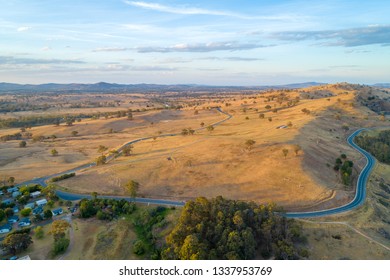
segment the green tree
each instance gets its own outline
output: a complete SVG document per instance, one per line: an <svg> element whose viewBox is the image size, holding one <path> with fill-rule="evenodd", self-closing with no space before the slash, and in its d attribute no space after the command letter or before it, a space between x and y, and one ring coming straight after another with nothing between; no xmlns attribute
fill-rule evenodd
<svg viewBox="0 0 390 280"><path fill-rule="evenodd" d="M107 159L105 155L103 155L99 156L96 160L96 165L103 165L105 164Z"/></svg>
<svg viewBox="0 0 390 280"><path fill-rule="evenodd" d="M201 243L198 239L196 235L192 234L193 235L188 235L185 239L179 253L179 256L181 260L198 260L203 259L205 258L205 254L204 249Z"/></svg>
<svg viewBox="0 0 390 280"><path fill-rule="evenodd" d="M294 146L294 151L296 156L298 156L298 155L301 150L301 146L297 144L295 145Z"/></svg>
<svg viewBox="0 0 390 280"><path fill-rule="evenodd" d="M55 241L66 236L65 235L65 234L70 225L66 220L55 220L51 225L51 230L50 228L49 234L52 234Z"/></svg>
<svg viewBox="0 0 390 280"><path fill-rule="evenodd" d="M266 105L265 108L265 109L270 110L272 107L270 105Z"/></svg>
<svg viewBox="0 0 390 280"><path fill-rule="evenodd" d="M83 218L88 218L93 216L97 213L97 209L95 208L94 203L90 200L82 200L80 204L80 216Z"/></svg>
<svg viewBox="0 0 390 280"><path fill-rule="evenodd" d="M32 212L31 208L24 208L26 209L22 209L20 212L23 217L28 217L31 213Z"/></svg>
<svg viewBox="0 0 390 280"><path fill-rule="evenodd" d="M256 142L257 141L251 140L253 139L248 139L247 141L246 139L245 146L248 151L252 150L253 147Z"/></svg>
<svg viewBox="0 0 390 280"><path fill-rule="evenodd" d="M62 237L54 241L53 250L54 255L57 255L65 252L68 247L70 243L70 240L64 237Z"/></svg>
<svg viewBox="0 0 390 280"><path fill-rule="evenodd" d="M214 130L214 126L210 125L208 125L206 129L208 130L206 131L212 132Z"/></svg>
<svg viewBox="0 0 390 280"><path fill-rule="evenodd" d="M122 148L123 155L126 156L130 156L133 149L133 146L130 144L127 145Z"/></svg>
<svg viewBox="0 0 390 280"><path fill-rule="evenodd" d="M2 209L0 209L0 223L6 216L5 211Z"/></svg>
<svg viewBox="0 0 390 280"><path fill-rule="evenodd" d="M45 210L43 214L44 214L44 218L47 219L53 218L52 217L53 215L51 210L47 209L48 210Z"/></svg>
<svg viewBox="0 0 390 280"><path fill-rule="evenodd" d="M283 149L282 152L285 158L287 157L289 150L287 149Z"/></svg>
<svg viewBox="0 0 390 280"><path fill-rule="evenodd" d="M264 119L265 118L265 114L264 113L260 113L259 116L260 119Z"/></svg>
<svg viewBox="0 0 390 280"><path fill-rule="evenodd" d="M140 255L144 254L145 250L145 248L144 244L141 240L137 240L133 245L133 251L136 255Z"/></svg>
<svg viewBox="0 0 390 280"><path fill-rule="evenodd" d="M7 181L10 186L13 186L15 182L15 177L11 177L13 176L9 177Z"/></svg>
<svg viewBox="0 0 390 280"><path fill-rule="evenodd" d="M4 211L6 216L9 217L13 216L14 214L13 209L11 208L6 208Z"/></svg>
<svg viewBox="0 0 390 280"><path fill-rule="evenodd" d="M96 200L98 195L98 194L96 191L91 193L92 199Z"/></svg>
<svg viewBox="0 0 390 280"><path fill-rule="evenodd" d="M137 195L139 188L139 183L133 180L131 180L127 182L125 186L126 192L133 198L135 198Z"/></svg>
<svg viewBox="0 0 390 280"><path fill-rule="evenodd" d="M37 239L43 239L44 235L44 231L42 227L43 226L37 226L34 231L35 231L35 235Z"/></svg>
<svg viewBox="0 0 390 280"><path fill-rule="evenodd" d="M75 137L76 136L78 135L78 131L73 131L72 130L71 135Z"/></svg>
<svg viewBox="0 0 390 280"><path fill-rule="evenodd" d="M272 122L272 117L270 117L268 118L269 122Z"/></svg>
<svg viewBox="0 0 390 280"><path fill-rule="evenodd" d="M26 141L22 140L24 141L20 141L19 143L19 147L22 148L26 147L27 145Z"/></svg>
<svg viewBox="0 0 390 280"><path fill-rule="evenodd" d="M58 156L59 153L58 152L56 149L52 149L51 151L51 155L54 156Z"/></svg>
<svg viewBox="0 0 390 280"><path fill-rule="evenodd" d="M29 246L29 245L33 243L32 238L30 237L28 233L13 233L15 234L10 234L6 236L2 243L2 247L7 251L13 255L14 255L19 252L26 250Z"/></svg>
<svg viewBox="0 0 390 280"><path fill-rule="evenodd" d="M97 150L99 154L100 152L102 156L104 152L108 150L108 148L107 147L103 145L99 145L98 150Z"/></svg>

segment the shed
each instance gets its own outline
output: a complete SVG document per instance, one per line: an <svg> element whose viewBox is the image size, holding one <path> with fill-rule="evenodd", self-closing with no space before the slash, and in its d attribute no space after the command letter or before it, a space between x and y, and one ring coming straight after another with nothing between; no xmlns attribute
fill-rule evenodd
<svg viewBox="0 0 390 280"><path fill-rule="evenodd" d="M35 202L37 205L38 206L43 206L47 204L47 200L46 199L43 199L39 200L35 201Z"/></svg>
<svg viewBox="0 0 390 280"><path fill-rule="evenodd" d="M41 206L37 206L39 207L34 208L32 212L34 214L32 215L37 215L43 213L43 207Z"/></svg>
<svg viewBox="0 0 390 280"><path fill-rule="evenodd" d="M18 221L19 221L19 217L15 215L8 218L8 220L9 223L14 223Z"/></svg>
<svg viewBox="0 0 390 280"><path fill-rule="evenodd" d="M13 203L13 199L11 198L3 200L2 199L2 203L4 203L6 205L11 205L9 204Z"/></svg>
<svg viewBox="0 0 390 280"><path fill-rule="evenodd" d="M24 209L31 208L29 209L33 209L35 207L35 203L33 202L29 203L24 206Z"/></svg>
<svg viewBox="0 0 390 280"><path fill-rule="evenodd" d="M62 208L58 208L53 210L52 211L53 216L61 215L63 213L63 209Z"/></svg>
<svg viewBox="0 0 390 280"><path fill-rule="evenodd" d="M9 193L12 193L19 190L19 188L17 187L11 187L7 189L8 194Z"/></svg>
<svg viewBox="0 0 390 280"><path fill-rule="evenodd" d="M6 224L2 226L0 226L0 233L7 233L11 231L12 229L12 225L7 223L8 224Z"/></svg>
<svg viewBox="0 0 390 280"><path fill-rule="evenodd" d="M19 196L20 194L21 196L21 192L17 191L15 191L12 193L12 197L15 198Z"/></svg>
<svg viewBox="0 0 390 280"><path fill-rule="evenodd" d="M31 198L36 198L41 195L41 192L40 191L37 191L30 193L30 195Z"/></svg>
<svg viewBox="0 0 390 280"><path fill-rule="evenodd" d="M13 207L13 211L14 213L18 213L19 211L19 210L18 206L14 206L16 207Z"/></svg>
<svg viewBox="0 0 390 280"><path fill-rule="evenodd" d="M17 224L21 227L23 227L31 225L31 220L28 218L24 218Z"/></svg>

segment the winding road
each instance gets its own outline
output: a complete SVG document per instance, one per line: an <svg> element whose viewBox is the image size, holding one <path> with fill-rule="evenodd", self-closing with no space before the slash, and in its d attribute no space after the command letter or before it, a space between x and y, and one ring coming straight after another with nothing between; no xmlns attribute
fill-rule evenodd
<svg viewBox="0 0 390 280"><path fill-rule="evenodd" d="M345 205L338 207L319 211L301 212L294 212L284 213L283 215L289 218L307 218L320 217L337 214L352 210L363 204L366 196L366 185L370 174L376 160L366 151L355 144L353 140L360 132L367 129L363 128L357 130L348 137L347 140L348 144L358 151L365 157L367 161L358 178L355 197L352 201ZM140 203L170 206L183 206L186 201L179 201L158 199L146 198L135 198L120 196L115 196L103 195L98 198L123 199ZM96 163L89 163L66 171L43 177L37 178L27 181L21 183L15 186L20 186L30 184L39 184L45 187L48 180L54 177L87 169L96 165ZM57 190L56 193L62 200L78 200L84 198L91 198L92 195L71 193ZM146 140L153 139L153 135L149 137L139 138L126 143L118 149L119 154L121 154L124 147ZM217 126L232 118L233 116L223 111L218 107L214 109L227 116L223 120L213 123L212 126ZM180 135L180 133L173 133L160 135L157 138L171 137ZM107 156L107 162L115 159L114 155ZM206 128L202 127L195 130L200 131Z"/></svg>
<svg viewBox="0 0 390 280"><path fill-rule="evenodd" d="M331 215L338 214L352 210L360 206L364 203L366 196L366 187L369 176L375 163L375 158L366 151L358 146L354 142L354 138L362 131L367 129L361 128L352 133L347 139L347 143L363 155L366 159L366 164L359 175L357 182L356 191L354 199L350 202L342 206L324 210L317 211L303 212L293 212L285 213L284 216L291 218L310 218L327 216Z"/></svg>

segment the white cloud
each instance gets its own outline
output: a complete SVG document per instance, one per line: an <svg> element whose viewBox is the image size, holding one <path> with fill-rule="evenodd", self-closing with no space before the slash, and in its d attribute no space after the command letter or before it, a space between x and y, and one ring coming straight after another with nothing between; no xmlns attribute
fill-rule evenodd
<svg viewBox="0 0 390 280"><path fill-rule="evenodd" d="M51 50L51 47L47 46L44 47L40 49L43 51L47 51Z"/></svg>
<svg viewBox="0 0 390 280"><path fill-rule="evenodd" d="M129 48L121 47L105 47L101 48L97 48L91 51L94 52L120 52L129 50Z"/></svg>
<svg viewBox="0 0 390 280"><path fill-rule="evenodd" d="M128 5L135 7L151 10L168 13L184 15L202 15L225 16L232 17L251 20L252 19L277 20L289 20L296 19L297 16L286 15L266 16L250 16L242 14L226 11L212 10L192 7L184 6L178 6L178 7L163 5L156 3L137 1L132 1L124 0L123 2Z"/></svg>
<svg viewBox="0 0 390 280"><path fill-rule="evenodd" d="M18 33L19 32L23 32L27 31L31 29L32 28L27 26L24 26L17 28Z"/></svg>
<svg viewBox="0 0 390 280"><path fill-rule="evenodd" d="M140 53L152 53L154 52L159 53L182 52L201 52L224 51L235 51L255 49L260 48L268 47L271 45L265 45L250 43L241 43L232 41L230 42L215 42L199 44L177 44L173 46L167 47L140 47L136 49Z"/></svg>

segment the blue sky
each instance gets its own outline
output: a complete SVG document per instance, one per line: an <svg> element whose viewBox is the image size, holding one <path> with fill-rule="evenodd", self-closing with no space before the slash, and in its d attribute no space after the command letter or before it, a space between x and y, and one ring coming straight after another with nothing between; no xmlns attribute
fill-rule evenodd
<svg viewBox="0 0 390 280"><path fill-rule="evenodd" d="M148 1L114 0L95 1L87 0L44 0L38 1L0 0L0 82L33 83L92 83L102 81L118 83L144 83L177 84L192 83L214 85L254 85L283 84L309 81L366 83L389 82L390 64L390 2L386 0L358 1L294 1L290 0L246 1L221 0L209 1L156 0Z"/></svg>

